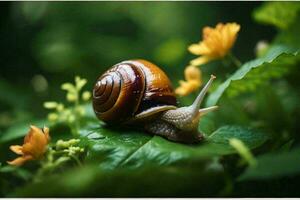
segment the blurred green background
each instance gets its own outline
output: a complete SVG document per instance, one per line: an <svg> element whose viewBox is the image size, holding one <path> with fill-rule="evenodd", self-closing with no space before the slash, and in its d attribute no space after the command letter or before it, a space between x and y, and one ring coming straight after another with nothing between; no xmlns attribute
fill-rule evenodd
<svg viewBox="0 0 300 200"><path fill-rule="evenodd" d="M175 88L178 84L178 80L183 78L183 70L190 60L195 57L187 51L188 45L199 41L202 34L202 28L207 25L214 26L219 22L238 22L242 27L233 51L242 61L246 61L254 57L254 50L256 43L260 40L271 41L276 32L273 27L260 25L254 22L250 14L262 3L258 2L85 2L1 2L0 13L0 64L1 68L0 79L0 128L5 128L19 121L35 118L45 117L46 113L42 106L42 102L49 100L59 100L64 98L64 93L59 88L63 82L72 81L74 76L78 75L88 79L88 88L91 89L96 78L109 67L123 60L135 58L142 58L152 61L165 70L173 83ZM211 73L223 73L221 64L217 62L201 68L205 78ZM226 73L230 73L230 69L226 69Z"/></svg>
<svg viewBox="0 0 300 200"><path fill-rule="evenodd" d="M300 59L299 53L300 41L299 37L300 2L294 2L83 2L0 2L0 142L0 196L5 196L15 189L29 183L20 196L106 196L176 196L232 196L241 197L299 196L299 158L300 128L298 120L300 116L300 75L299 71ZM186 50L188 46L201 40L203 26L214 26L220 22L236 22L242 26L232 52L243 62L252 61L238 68L220 60L201 66L204 82L212 73L218 77L213 85L212 91L206 100L206 104L217 101L221 109L201 119L199 129L207 135L217 135L217 144L192 146L173 143L160 137L155 137L126 130L124 134L102 127L91 112L82 120L87 122L82 128L83 133L89 132L91 127L95 134L107 134L105 138L85 140L87 136L83 134L82 138L88 153L83 167L67 169L60 174L51 174L41 183L31 184L29 177L35 172L30 165L13 171L6 165L6 161L16 157L8 148L13 144L21 144L29 124L47 124L46 118L48 111L43 108L43 101L65 101L65 92L59 89L64 82L73 82L74 76L78 75L89 80L85 89L91 90L95 81L103 72L116 63L129 59L141 58L151 61L161 67L169 76L175 88L183 77L183 71L190 60L196 58ZM245 163L227 141L231 137L242 137L259 163L257 168L252 168ZM71 136L69 128L55 124L51 128L51 136L53 140ZM126 158L141 148L131 164L140 166L133 170L129 167L121 170L117 164L120 159ZM180 104L188 104L196 97L196 92L186 97L179 98ZM221 87L235 75L241 77L219 93ZM257 46L262 41L269 47L264 52L256 53ZM208 171L204 170L207 163L202 163L201 154L209 155ZM109 172L99 168L103 163L115 169ZM216 158L208 154L219 150ZM263 145L253 150L250 144ZM148 162L157 166L148 168ZM53 185L52 190L48 190L48 185ZM149 145L145 145L144 141L151 141ZM163 180L157 185L157 178ZM269 141L261 141L262 136ZM214 99L214 94L221 95ZM97 192L100 187L103 193ZM226 155L228 149L232 152ZM182 159L182 154L188 157Z"/></svg>

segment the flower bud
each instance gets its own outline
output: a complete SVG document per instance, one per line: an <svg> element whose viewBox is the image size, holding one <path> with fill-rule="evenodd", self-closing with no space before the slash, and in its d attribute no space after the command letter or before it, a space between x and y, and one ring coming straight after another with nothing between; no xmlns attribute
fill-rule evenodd
<svg viewBox="0 0 300 200"><path fill-rule="evenodd" d="M51 102L44 102L43 106L48 109L53 109L57 107L58 105L58 103L53 101Z"/></svg>
<svg viewBox="0 0 300 200"><path fill-rule="evenodd" d="M56 108L58 112L60 112L64 110L64 105L61 103L59 103Z"/></svg>
<svg viewBox="0 0 300 200"><path fill-rule="evenodd" d="M62 140L58 140L56 143L56 148L57 150L64 149L68 148L69 146L70 145L66 142Z"/></svg>
<svg viewBox="0 0 300 200"><path fill-rule="evenodd" d="M82 106L78 106L76 109L76 112L81 116L83 116L85 114L85 110Z"/></svg>
<svg viewBox="0 0 300 200"><path fill-rule="evenodd" d="M58 117L59 116L55 113L49 113L48 116L48 120L52 122L53 122L57 121Z"/></svg>
<svg viewBox="0 0 300 200"><path fill-rule="evenodd" d="M73 102L77 100L77 96L73 93L69 93L71 92L67 93L67 96L66 97L69 102Z"/></svg>
<svg viewBox="0 0 300 200"><path fill-rule="evenodd" d="M76 76L75 79L76 87L77 91L80 91L82 88L87 82L87 80L86 79L82 79L78 76Z"/></svg>
<svg viewBox="0 0 300 200"><path fill-rule="evenodd" d="M75 116L74 115L70 115L68 118L68 122L71 123L73 123L75 120Z"/></svg>
<svg viewBox="0 0 300 200"><path fill-rule="evenodd" d="M59 140L56 142L56 149L60 150L63 149L72 148L72 146L79 143L80 141L80 139L71 139L67 141Z"/></svg>
<svg viewBox="0 0 300 200"><path fill-rule="evenodd" d="M75 93L76 91L75 86L73 84L69 83L64 83L63 85L62 83L61 89L65 90L69 92Z"/></svg>
<svg viewBox="0 0 300 200"><path fill-rule="evenodd" d="M85 91L84 93L83 91L82 98L84 101L88 101L90 99L91 95L92 94L88 91Z"/></svg>

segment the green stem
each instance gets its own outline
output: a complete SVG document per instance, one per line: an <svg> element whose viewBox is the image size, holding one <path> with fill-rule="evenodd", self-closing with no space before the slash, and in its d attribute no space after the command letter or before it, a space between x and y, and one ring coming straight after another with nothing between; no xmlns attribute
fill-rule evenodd
<svg viewBox="0 0 300 200"><path fill-rule="evenodd" d="M241 61L235 56L234 56L232 52L229 52L228 55L228 59L229 57L231 61L235 64L237 68L240 68L242 65Z"/></svg>
<svg viewBox="0 0 300 200"><path fill-rule="evenodd" d="M75 113L74 111L75 115L75 136L79 135L79 131L80 127L79 120L80 116L78 114L78 109L80 105L79 99L80 97L80 91L77 91L75 105L74 109Z"/></svg>
<svg viewBox="0 0 300 200"><path fill-rule="evenodd" d="M79 159L75 156L74 155L70 155L70 157L74 159L78 165L78 166L82 166L82 164Z"/></svg>

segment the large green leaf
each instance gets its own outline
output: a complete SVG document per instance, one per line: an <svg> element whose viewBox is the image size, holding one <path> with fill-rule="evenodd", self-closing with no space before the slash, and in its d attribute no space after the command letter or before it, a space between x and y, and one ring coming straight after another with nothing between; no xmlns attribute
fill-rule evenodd
<svg viewBox="0 0 300 200"><path fill-rule="evenodd" d="M88 157L84 166L76 169L67 170L63 174L57 175L50 175L39 183L31 183L10 195L14 197L94 197L151 197L212 196L225 195L227 182L223 167L217 162L213 158L217 156L233 154L235 151L228 143L229 138L237 138L241 140L250 148L254 148L262 144L267 138L264 134L245 128L234 126L225 126L212 133L203 143L196 145L187 145L171 142L163 138L156 136L153 137L139 132L124 130L122 134L119 130L114 130L90 124L82 133L84 142L92 148L88 153ZM118 166L123 168L113 169ZM209 159L210 162L202 162ZM108 167L111 170L104 170ZM93 161L90 166L89 161Z"/></svg>
<svg viewBox="0 0 300 200"><path fill-rule="evenodd" d="M245 181L246 180L254 180L267 179L278 178L286 176L292 176L298 174L299 176L300 172L300 149L299 147L295 149L294 149L289 152L270 153L257 157L257 166L255 167L249 167L239 178L239 180Z"/></svg>
<svg viewBox="0 0 300 200"><path fill-rule="evenodd" d="M192 145L188 145L169 141L159 136L151 136L141 132L113 130L102 127L98 128L92 128L86 138L92 137L86 141L90 148L87 158L87 161L100 161L100 166L105 168L126 167L131 167L136 168L147 164L168 165L173 163L201 161L205 162L215 157L236 153L234 149L229 145L228 140L231 138L236 138L241 140L250 148L254 148L259 146L266 141L267 136L259 132L249 129L236 126L225 126L215 131L200 144Z"/></svg>
<svg viewBox="0 0 300 200"><path fill-rule="evenodd" d="M224 82L213 92L209 96L207 102L207 106L215 105L220 99L224 93L231 97L235 96L240 93L247 91L254 91L256 87L264 83L273 78L278 78L286 74L293 67L297 66L300 61L300 53L294 53L293 54L294 50L283 46L275 46L269 50L269 51L264 57L253 60L246 63Z"/></svg>
<svg viewBox="0 0 300 200"><path fill-rule="evenodd" d="M83 167L67 171L59 175L51 175L39 183L30 184L17 190L11 197L167 197L218 196L225 186L225 178L222 169L210 167L203 168L187 166L176 167L172 166L150 166L133 170L129 169L120 169L109 171L100 169L94 165L85 165Z"/></svg>

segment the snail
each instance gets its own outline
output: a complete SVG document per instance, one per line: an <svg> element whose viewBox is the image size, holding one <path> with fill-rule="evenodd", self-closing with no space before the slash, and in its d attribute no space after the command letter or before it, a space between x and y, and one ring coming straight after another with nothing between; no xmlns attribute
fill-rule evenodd
<svg viewBox="0 0 300 200"><path fill-rule="evenodd" d="M157 65L145 60L128 60L117 64L112 67L97 79L93 89L93 108L96 115L99 119L109 125L122 125L134 127L141 127L148 133L162 136L172 141L187 143L194 143L203 140L203 135L198 130L198 126L200 117L209 112L218 108L216 106L200 109L200 105L204 97L216 76L211 75L210 79L196 98L192 105L185 107L177 107L177 101L169 79L165 73Z"/></svg>

